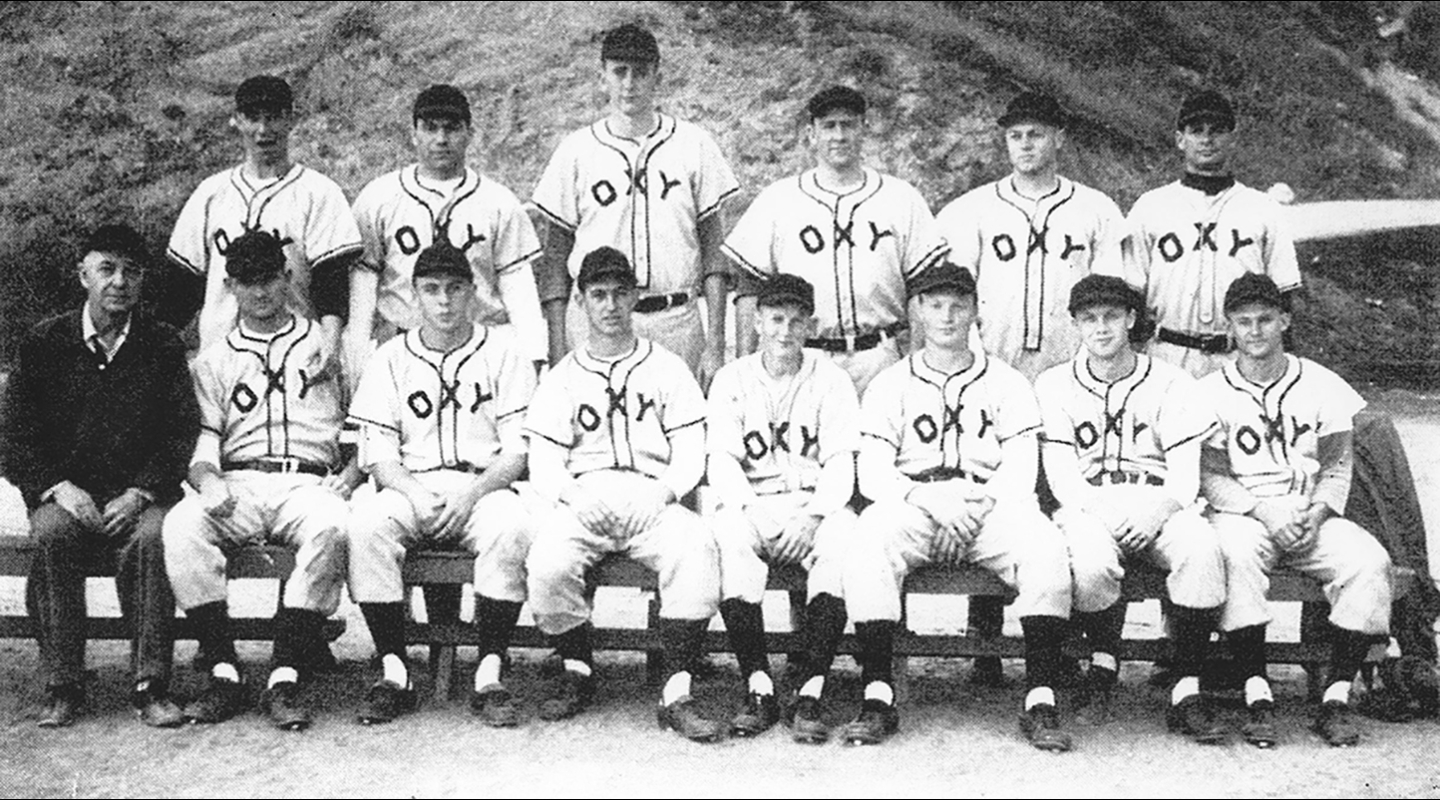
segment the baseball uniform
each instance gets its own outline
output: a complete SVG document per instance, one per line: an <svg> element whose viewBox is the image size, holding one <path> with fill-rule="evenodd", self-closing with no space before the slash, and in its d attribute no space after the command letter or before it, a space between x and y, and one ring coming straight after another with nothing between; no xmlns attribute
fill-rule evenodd
<svg viewBox="0 0 1440 800"><path fill-rule="evenodd" d="M350 420L360 427L360 464L367 472L380 463L397 462L414 475L421 485L441 498L450 498L467 487L503 454L522 454L525 447L520 429L536 386L530 351L522 346L512 326L489 328L476 323L469 341L447 354L426 348L417 329L393 338L378 349L366 369L350 409ZM439 509L415 509L406 495L393 488L355 500L350 525L350 592L357 603L398 603L405 597L401 571L406 549L426 539ZM529 514L516 488L509 487L487 493L476 503L459 541L461 547L476 554L473 583L476 594L516 603L525 601L524 559L530 539Z"/></svg>
<svg viewBox="0 0 1440 800"><path fill-rule="evenodd" d="M519 342L534 361L547 358L547 333L540 310L531 264L542 250L532 225L515 195L507 188L467 167L458 182L425 180L416 164L383 175L365 186L355 200L353 212L365 250L364 265L378 273L376 313L392 330L407 331L420 327L420 314L411 281L414 262L421 250L433 243L439 231L446 230L452 244L463 251L472 266L477 296L477 321L491 327L508 323L515 325Z"/></svg>
<svg viewBox="0 0 1440 800"><path fill-rule="evenodd" d="M1302 284L1292 240L1282 225L1280 206L1265 193L1237 182L1212 195L1181 180L1144 193L1136 202L1129 215L1126 280L1144 292L1147 305L1156 316L1157 337L1148 350L1153 357L1177 365L1198 378L1233 360L1222 306L1225 291L1236 278L1248 272L1270 275L1283 293L1296 289Z"/></svg>
<svg viewBox="0 0 1440 800"><path fill-rule="evenodd" d="M913 186L897 178L865 168L863 186L840 194L820 185L817 169L773 183L757 196L726 239L723 250L742 271L760 279L781 271L803 277L816 287L817 345L831 352L861 393L874 375L901 356L894 337L906 328L906 282L942 259L949 250L923 197Z"/></svg>
<svg viewBox="0 0 1440 800"><path fill-rule="evenodd" d="M224 286L227 244L250 229L271 232L283 243L291 279L291 307L306 316L314 317L309 294L311 271L323 262L359 253L361 239L343 192L330 178L296 163L281 178L259 183L246 176L243 166L237 166L205 179L182 207L166 252L173 262L206 279L206 302L199 317L200 347L202 351L222 341L235 324L238 309L232 292Z"/></svg>
<svg viewBox="0 0 1440 800"><path fill-rule="evenodd" d="M568 260L569 278L577 277L584 256L599 247L610 246L625 254L634 267L641 295L635 316L636 332L679 354L694 373L705 345L700 313L694 301L704 278L698 229L700 222L721 210L722 203L738 190L738 183L713 138L698 125L658 112L656 128L639 141L612 134L608 120L600 120L567 136L553 154L535 190L532 202L555 224L574 234L574 245ZM541 275L541 302L564 298L572 283L562 275ZM579 347L588 329L572 296L566 323L572 347Z"/></svg>
<svg viewBox="0 0 1440 800"><path fill-rule="evenodd" d="M1015 368L1032 381L1046 369L1069 359L1076 354L1080 342L1066 304L1074 282L1091 273L1121 275L1123 271L1122 241L1125 237L1125 221L1116 203L1103 193L1060 176L1055 191L1034 200L1018 193L1012 176L971 190L946 205L935 218L951 248L951 262L971 270L978 285L979 331L984 350Z"/></svg>

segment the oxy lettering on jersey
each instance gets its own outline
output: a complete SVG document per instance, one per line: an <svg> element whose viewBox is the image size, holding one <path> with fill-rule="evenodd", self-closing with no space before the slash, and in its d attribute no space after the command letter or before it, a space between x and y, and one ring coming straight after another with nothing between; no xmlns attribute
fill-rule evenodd
<svg viewBox="0 0 1440 800"><path fill-rule="evenodd" d="M1072 431L1075 443L1083 450L1087 450L1099 442L1101 437L1101 429L1091 421L1086 420L1074 425ZM1121 439L1125 438L1124 431L1125 409L1124 408L1113 414L1102 411L1104 436L1112 435ZM1135 420L1131 426L1131 443L1138 442L1141 435L1149 426L1146 422Z"/></svg>
<svg viewBox="0 0 1440 800"><path fill-rule="evenodd" d="M1237 428L1234 437L1235 444L1245 455L1254 455L1259 452L1262 445L1267 445L1279 441L1283 449L1296 446L1300 437L1315 427L1309 423L1302 423L1295 415L1290 416L1289 432L1287 435L1284 415L1280 415L1272 419L1261 413L1257 418L1258 422L1257 426L1242 425Z"/></svg>
<svg viewBox="0 0 1440 800"><path fill-rule="evenodd" d="M1013 238L1007 233L1000 233L991 238L991 248L996 258L1003 262L1007 262L1015 258L1019 253L1018 248ZM1038 251L1043 255L1049 255L1049 229L1047 227L1039 231L1030 228L1025 254L1028 256ZM1075 241L1071 234L1064 234L1064 245L1059 256L1062 260L1067 259L1074 253L1086 249L1086 245Z"/></svg>
<svg viewBox="0 0 1440 800"><path fill-rule="evenodd" d="M790 421L779 423L769 422L769 436L758 430L747 431L741 439L747 456L751 461L761 460L771 453L792 452L789 438L790 430ZM817 459L818 455L819 435L817 431L812 432L808 425L800 425L801 444L799 455L804 458Z"/></svg>
<svg viewBox="0 0 1440 800"><path fill-rule="evenodd" d="M579 403L574 420L584 431L593 432L598 429L602 421L618 415L626 419L631 419L635 422L643 422L650 410L656 407L657 401L638 391L634 393L634 414L633 419L630 414L631 406L629 388L622 387L619 391L607 387L606 411L603 418L596 406L588 403Z"/></svg>
<svg viewBox="0 0 1440 800"><path fill-rule="evenodd" d="M807 253L816 254L824 251L826 243L824 235L814 225L807 225L799 230L799 240ZM856 244L854 238L855 223L853 219L849 224L842 226L837 220L833 224L833 247L838 249L842 243L854 248ZM870 252L875 252L885 238L894 238L896 235L893 229L887 228L883 229L876 225L874 221L867 221L870 236L868 247Z"/></svg>
<svg viewBox="0 0 1440 800"><path fill-rule="evenodd" d="M1188 252L1199 252L1205 249L1212 253L1219 253L1222 246L1215 237L1218 226L1217 222L1194 222L1196 237ZM1187 251L1179 233L1171 231L1160 237L1156 243L1156 248L1167 263L1173 263L1182 257ZM1255 244L1255 238L1244 237L1238 229L1229 228L1230 239L1227 255L1233 259L1244 248Z"/></svg>
<svg viewBox="0 0 1440 800"><path fill-rule="evenodd" d="M911 426L923 444L931 444L939 435L946 435L953 430L960 435L965 434L965 427L960 419L965 405L961 403L954 406L945 405L942 415L942 423L938 424L931 414L922 414L913 419ZM983 438L993 422L986 409L982 408L979 413L980 423L976 438Z"/></svg>
<svg viewBox="0 0 1440 800"><path fill-rule="evenodd" d="M462 401L463 394L460 379L449 382L441 380L436 399L432 399L429 393L424 390L416 390L406 397L406 405L417 418L425 419L437 411L443 412L448 408L453 408L457 414L464 407L472 414L480 410L484 403L493 400L493 393L486 392L480 382L473 382L473 390L470 394L471 402L467 404Z"/></svg>
<svg viewBox="0 0 1440 800"><path fill-rule="evenodd" d="M619 196L619 192L611 182L605 179L601 179L592 185L591 192L593 199L603 207L611 205ZM642 170L633 172L627 167L626 171L627 179L626 196L637 195L648 198L648 172ZM680 180L671 178L662 170L655 170L661 182L660 200L667 200L670 191L682 184Z"/></svg>
<svg viewBox="0 0 1440 800"><path fill-rule="evenodd" d="M243 380L237 382L231 393L231 404L242 413L248 413L257 406L261 397ZM273 393L278 393L283 397L286 393L286 376L283 368L273 371L263 365L261 368L265 381L264 397L267 401ZM307 397L311 389L330 380L332 376L320 372L312 377L303 369L296 372L301 386L296 397L302 401Z"/></svg>

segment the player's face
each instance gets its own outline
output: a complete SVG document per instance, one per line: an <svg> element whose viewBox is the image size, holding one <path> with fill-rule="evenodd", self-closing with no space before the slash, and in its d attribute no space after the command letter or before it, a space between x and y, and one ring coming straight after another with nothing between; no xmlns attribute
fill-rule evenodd
<svg viewBox="0 0 1440 800"><path fill-rule="evenodd" d="M606 60L602 62L602 82L612 109L626 116L639 116L653 112L659 84L659 63Z"/></svg>
<svg viewBox="0 0 1440 800"><path fill-rule="evenodd" d="M837 170L853 169L860 164L864 135L865 117L848 110L836 109L813 120L809 127L810 143L820 163Z"/></svg>
<svg viewBox="0 0 1440 800"><path fill-rule="evenodd" d="M1088 354L1100 358L1113 358L1128 346L1129 333L1136 323L1136 315L1133 309L1116 305L1098 305L1078 310L1074 316L1074 320Z"/></svg>
<svg viewBox="0 0 1440 800"><path fill-rule="evenodd" d="M446 117L420 118L414 123L413 140L421 167L427 175L448 178L458 176L463 169L467 150L473 134L471 126L458 119Z"/></svg>
<svg viewBox="0 0 1440 800"><path fill-rule="evenodd" d="M128 258L110 253L89 252L79 265L79 277L81 284L87 291L87 302L91 309L109 314L128 314L138 302L143 281L143 269Z"/></svg>
<svg viewBox="0 0 1440 800"><path fill-rule="evenodd" d="M1056 170L1059 149L1064 142L1064 131L1053 126L1036 122L1020 122L1005 129L1004 136L1010 161L1015 171L1023 175L1044 175Z"/></svg>
<svg viewBox="0 0 1440 800"><path fill-rule="evenodd" d="M252 326L264 327L288 312L286 303L289 284L288 272L282 271L268 278L253 282L243 282L227 277L226 283L235 295L241 319Z"/></svg>
<svg viewBox="0 0 1440 800"><path fill-rule="evenodd" d="M588 285L581 295L583 308L593 334L608 337L627 335L633 330L631 314L638 299L638 290L633 284L616 281L601 281Z"/></svg>
<svg viewBox="0 0 1440 800"><path fill-rule="evenodd" d="M1186 170L1200 174L1219 174L1226 171L1235 146L1235 133L1233 128L1208 120L1203 120L1187 125L1176 133L1176 144L1184 157Z"/></svg>
<svg viewBox="0 0 1440 800"><path fill-rule="evenodd" d="M1227 315L1232 335L1241 354L1259 360L1283 353L1284 349L1283 337L1291 322L1290 314L1272 306L1260 304L1250 304L1237 309Z"/></svg>
<svg viewBox="0 0 1440 800"><path fill-rule="evenodd" d="M772 358L791 357L799 354L806 340L813 335L816 323L814 316L799 306L791 303L773 306L762 306L757 309L755 325L761 350Z"/></svg>
<svg viewBox="0 0 1440 800"><path fill-rule="evenodd" d="M972 294L963 294L953 291L940 290L923 294L919 297L918 310L927 345L932 344L943 349L956 350L968 346L969 331L977 313L976 297Z"/></svg>
<svg viewBox="0 0 1440 800"><path fill-rule="evenodd" d="M470 311L475 295L474 282L451 276L426 276L414 280L415 292L425 325L435 332L449 333L469 325L471 321Z"/></svg>
<svg viewBox="0 0 1440 800"><path fill-rule="evenodd" d="M267 163L282 161L287 157L289 136L294 123L293 113L281 113L267 110L254 112L253 115L237 112L231 117L230 123L239 134L246 155Z"/></svg>

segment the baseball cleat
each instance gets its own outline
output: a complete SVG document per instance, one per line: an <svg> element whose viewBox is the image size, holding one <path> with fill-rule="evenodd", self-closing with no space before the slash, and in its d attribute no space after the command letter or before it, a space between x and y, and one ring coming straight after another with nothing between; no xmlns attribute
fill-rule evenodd
<svg viewBox="0 0 1440 800"><path fill-rule="evenodd" d="M44 728L56 728L67 727L73 724L85 700L84 690L78 685L48 687L44 706L37 721L38 726Z"/></svg>
<svg viewBox="0 0 1440 800"><path fill-rule="evenodd" d="M280 730L293 731L301 731L307 729L311 723L310 713L299 701L299 685L291 681L284 681L268 688L262 693L261 704L273 726Z"/></svg>
<svg viewBox="0 0 1440 800"><path fill-rule="evenodd" d="M730 733L738 737L748 738L762 734L778 722L780 715L778 702L774 694L760 694L752 692L748 695L745 708L734 717L730 725Z"/></svg>
<svg viewBox="0 0 1440 800"><path fill-rule="evenodd" d="M692 697L687 694L668 705L662 705L657 708L657 722L660 728L674 730L686 738L698 742L715 742L725 738L726 726L722 723L707 719L700 714Z"/></svg>
<svg viewBox="0 0 1440 800"><path fill-rule="evenodd" d="M402 687L393 681L380 680L371 687L367 694L365 708L358 717L360 724L371 725L387 723L412 710L416 702L416 695L412 687Z"/></svg>
<svg viewBox="0 0 1440 800"><path fill-rule="evenodd" d="M541 674L547 678L546 695L539 708L539 715L543 720L554 721L572 717L584 710L589 705L594 693L594 678L564 668L562 659L552 656L541 663Z"/></svg>
<svg viewBox="0 0 1440 800"><path fill-rule="evenodd" d="M872 745L881 744L898 730L899 722L898 712L893 705L878 700L868 699L863 702L861 710L856 719L844 726L842 730L842 740L848 745Z"/></svg>
<svg viewBox="0 0 1440 800"><path fill-rule="evenodd" d="M1059 728L1058 713L1054 705L1043 703L1034 706L1023 713L1020 718L1021 731L1035 748L1049 752L1065 752L1072 749L1072 741L1070 736Z"/></svg>
<svg viewBox="0 0 1440 800"><path fill-rule="evenodd" d="M824 709L820 699L804 695L797 697L791 712L792 717L789 722L792 732L792 738L797 742L807 744L824 744L829 740L830 730L823 720Z"/></svg>
<svg viewBox="0 0 1440 800"><path fill-rule="evenodd" d="M504 728L517 726L520 720L518 707L511 692L503 686L498 684L471 693L469 705L472 714L480 718L491 727Z"/></svg>
<svg viewBox="0 0 1440 800"><path fill-rule="evenodd" d="M1273 702L1268 700L1261 700L1247 706L1248 719L1242 729L1242 734L1247 742L1260 749L1271 749L1279 743L1278 733L1274 720L1274 711Z"/></svg>
<svg viewBox="0 0 1440 800"><path fill-rule="evenodd" d="M1170 731L1184 734L1196 742L1203 744L1224 744L1226 737L1226 730L1215 719L1209 703L1203 695L1195 694L1183 698L1179 703L1171 704L1166 711L1166 724Z"/></svg>
<svg viewBox="0 0 1440 800"><path fill-rule="evenodd" d="M182 711L168 695L162 691L158 691L151 685L133 692L131 698L132 708L143 723L150 727L165 728L178 727L186 721Z"/></svg>
<svg viewBox="0 0 1440 800"><path fill-rule="evenodd" d="M1322 703L1311 728L1333 747L1350 747L1359 743L1360 733L1348 703L1333 700Z"/></svg>
<svg viewBox="0 0 1440 800"><path fill-rule="evenodd" d="M1092 666L1085 676L1076 694L1076 721L1082 724L1101 725L1112 719L1112 709L1113 691L1117 681L1116 673L1110 670Z"/></svg>
<svg viewBox="0 0 1440 800"><path fill-rule="evenodd" d="M241 683L211 676L204 691L200 697L185 706L182 713L188 721L198 724L211 724L223 722L237 715L244 708L244 691Z"/></svg>

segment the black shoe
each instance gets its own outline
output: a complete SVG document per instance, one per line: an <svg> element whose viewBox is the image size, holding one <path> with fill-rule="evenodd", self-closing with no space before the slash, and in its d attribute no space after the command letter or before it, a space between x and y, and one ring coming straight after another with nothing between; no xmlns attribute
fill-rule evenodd
<svg viewBox="0 0 1440 800"><path fill-rule="evenodd" d="M1360 732L1349 705L1344 702L1332 700L1322 704L1315 718L1312 728L1332 747L1350 747L1359 743Z"/></svg>
<svg viewBox="0 0 1440 800"><path fill-rule="evenodd" d="M547 682L545 698L539 707L539 715L543 720L554 721L572 717L584 710L589 704L594 694L594 678L565 668L562 659L553 655L541 664L541 673Z"/></svg>
<svg viewBox="0 0 1440 800"><path fill-rule="evenodd" d="M1066 752L1072 748L1072 741L1070 736L1060 729L1057 710L1054 705L1041 703L1034 706L1020 716L1020 727L1022 732L1033 746L1040 750L1050 752Z"/></svg>
<svg viewBox="0 0 1440 800"><path fill-rule="evenodd" d="M688 739L698 742L715 742L725 738L726 726L722 723L707 719L701 716L691 696L685 695L668 705L662 705L657 708L657 722L662 729L672 729Z"/></svg>
<svg viewBox="0 0 1440 800"><path fill-rule="evenodd" d="M371 686L367 693L365 709L357 716L360 723L366 725L384 724L391 722L414 708L416 703L416 695L413 687L403 687L393 681L382 679Z"/></svg>
<svg viewBox="0 0 1440 800"><path fill-rule="evenodd" d="M44 728L60 728L72 725L85 701L85 690L78 684L66 684L47 688L47 696L37 722L38 726Z"/></svg>
<svg viewBox="0 0 1440 800"><path fill-rule="evenodd" d="M311 725L311 714L299 701L299 685L292 681L284 681L267 688L261 695L261 705L274 727L281 730L292 731L303 731Z"/></svg>
<svg viewBox="0 0 1440 800"><path fill-rule="evenodd" d="M789 722L792 732L792 737L796 742L808 744L823 744L829 740L830 730L823 720L824 708L820 699L800 694L791 709L791 718Z"/></svg>
<svg viewBox="0 0 1440 800"><path fill-rule="evenodd" d="M844 726L842 730L842 739L847 745L874 745L881 744L898 730L899 720L897 711L893 705L878 700L868 699L863 702L861 710L856 719Z"/></svg>
<svg viewBox="0 0 1440 800"><path fill-rule="evenodd" d="M185 715L170 697L163 686L147 681L139 686L132 692L131 701L134 711L144 724L151 727L164 728L175 728L185 723Z"/></svg>
<svg viewBox="0 0 1440 800"><path fill-rule="evenodd" d="M484 689L472 692L469 703L471 713L480 718L491 727L502 728L515 727L520 723L519 710L512 693L502 685L496 684Z"/></svg>
<svg viewBox="0 0 1440 800"><path fill-rule="evenodd" d="M1112 706L1113 692L1118 680L1116 673L1106 668L1092 666L1081 683L1075 697L1076 719L1080 724L1101 725L1112 719Z"/></svg>
<svg viewBox="0 0 1440 800"><path fill-rule="evenodd" d="M1207 699L1202 694L1194 694L1184 698L1178 703L1170 705L1166 713L1166 721L1168 729L1188 736L1197 743L1206 744L1223 744L1226 738L1226 729L1217 722Z"/></svg>
<svg viewBox="0 0 1440 800"><path fill-rule="evenodd" d="M1271 749L1279 743L1278 731L1275 724L1273 702L1269 700L1259 700L1247 707L1248 718L1242 729L1242 735L1249 744L1261 749Z"/></svg>
<svg viewBox="0 0 1440 800"><path fill-rule="evenodd" d="M201 696L184 707L182 714L190 722L200 724L211 724L223 722L237 715L244 707L244 689L241 683L211 676Z"/></svg>
<svg viewBox="0 0 1440 800"><path fill-rule="evenodd" d="M753 692L748 694L745 708L734 717L730 725L731 735L748 738L762 734L777 723L780 715L778 702L774 694L760 694Z"/></svg>

